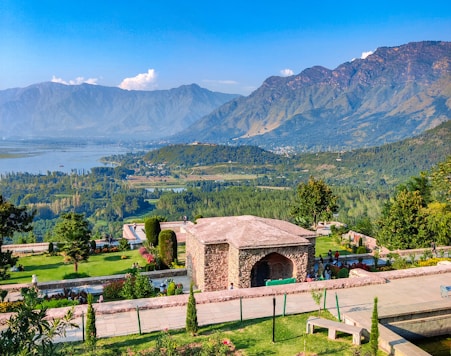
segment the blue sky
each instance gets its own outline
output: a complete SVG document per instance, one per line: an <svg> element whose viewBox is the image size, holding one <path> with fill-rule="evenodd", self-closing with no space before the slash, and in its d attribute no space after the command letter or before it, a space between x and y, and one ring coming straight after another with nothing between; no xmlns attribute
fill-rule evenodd
<svg viewBox="0 0 451 356"><path fill-rule="evenodd" d="M185 84L195 83L210 90L247 95L260 86L268 76L296 74L317 64L332 69L343 63L382 46L395 46L414 41L431 40L451 41L451 0L405 1L401 0L381 1L282 1L211 0L207 1L149 0L76 0L0 0L0 89L20 87L51 80L69 84L88 83L139 90L169 89Z"/></svg>

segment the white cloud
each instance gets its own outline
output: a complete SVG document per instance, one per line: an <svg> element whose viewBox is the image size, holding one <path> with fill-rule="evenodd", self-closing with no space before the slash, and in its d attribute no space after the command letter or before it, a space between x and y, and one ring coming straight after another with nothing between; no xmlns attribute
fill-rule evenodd
<svg viewBox="0 0 451 356"><path fill-rule="evenodd" d="M370 55L374 53L373 51L368 51L366 52L362 52L361 59L365 59Z"/></svg>
<svg viewBox="0 0 451 356"><path fill-rule="evenodd" d="M212 80L206 79L202 81L206 83L219 84L231 85L235 85L240 84L236 81L232 80Z"/></svg>
<svg viewBox="0 0 451 356"><path fill-rule="evenodd" d="M287 68L280 71L280 73L281 75L285 77L294 75L294 74L293 70Z"/></svg>
<svg viewBox="0 0 451 356"><path fill-rule="evenodd" d="M156 80L157 75L154 69L148 69L148 73L142 73L130 78L126 78L120 83L119 88L127 90L149 90L156 89L157 85Z"/></svg>
<svg viewBox="0 0 451 356"><path fill-rule="evenodd" d="M66 81L61 78L59 78L54 75L53 74L51 81L52 82L59 83L67 85L79 85L84 83L96 85L98 80L97 78L89 78L85 79L84 77L77 77L76 79L72 80Z"/></svg>

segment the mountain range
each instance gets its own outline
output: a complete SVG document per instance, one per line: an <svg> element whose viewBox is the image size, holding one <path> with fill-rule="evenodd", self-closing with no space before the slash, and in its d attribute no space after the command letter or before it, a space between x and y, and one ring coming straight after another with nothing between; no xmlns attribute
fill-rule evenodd
<svg viewBox="0 0 451 356"><path fill-rule="evenodd" d="M238 95L213 92L194 84L182 86L171 90L143 91L130 91L117 88L86 84L76 85L67 85L50 82L45 82L22 88L17 88L0 91L0 138L45 138L82 137L86 138L103 137L122 139L156 140L179 132L216 108L236 97Z"/></svg>
<svg viewBox="0 0 451 356"><path fill-rule="evenodd" d="M125 139L165 140L172 143L187 143L195 141L239 145L256 145L267 149L288 146L297 151L335 149L339 150L380 145L415 136L451 118L451 42L423 41L392 47L381 47L365 58L344 63L332 70L319 66L311 67L294 76L267 78L260 87L248 96L212 92L193 84L169 90L151 91L130 91L95 85L70 86L54 83L41 83L27 87L0 91L0 136L8 138L114 137Z"/></svg>
<svg viewBox="0 0 451 356"><path fill-rule="evenodd" d="M428 42L411 43L396 47L382 47L364 59L358 59L345 63L332 70L318 66L304 70L300 74L287 77L270 77L251 95L234 99L198 121L177 137L175 141L186 140L253 145L269 148L276 146L295 146L297 150L318 148L353 148L379 145L414 136L451 118L451 42Z"/></svg>

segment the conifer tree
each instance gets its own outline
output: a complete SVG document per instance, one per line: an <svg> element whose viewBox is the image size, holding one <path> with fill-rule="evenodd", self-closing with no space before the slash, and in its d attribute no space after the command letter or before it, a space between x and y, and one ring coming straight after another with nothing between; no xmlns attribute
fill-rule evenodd
<svg viewBox="0 0 451 356"><path fill-rule="evenodd" d="M374 305L372 315L371 331L370 335L370 339L369 344L370 342L371 355L376 356L377 355L378 347L379 332L378 325L378 312L377 307L378 299L376 296L374 299Z"/></svg>
<svg viewBox="0 0 451 356"><path fill-rule="evenodd" d="M160 221L157 217L150 217L145 220L145 225L144 225L146 237L146 238L150 248L150 246L156 247L157 246L159 241L158 240L159 233L161 232Z"/></svg>
<svg viewBox="0 0 451 356"><path fill-rule="evenodd" d="M87 315L86 327L85 336L86 343L89 347L93 349L95 346L97 340L96 321L95 311L92 305L93 301L93 296L89 292L87 299L88 302Z"/></svg>
<svg viewBox="0 0 451 356"><path fill-rule="evenodd" d="M198 325L197 314L196 303L193 290L193 283L191 283L190 288L190 293L187 306L186 325L186 330L187 332L192 334L193 336L197 334L198 330Z"/></svg>
<svg viewBox="0 0 451 356"><path fill-rule="evenodd" d="M158 254L161 261L165 266L170 268L172 263L177 259L177 238L175 232L171 230L164 230L160 232L158 238L159 242L158 243Z"/></svg>

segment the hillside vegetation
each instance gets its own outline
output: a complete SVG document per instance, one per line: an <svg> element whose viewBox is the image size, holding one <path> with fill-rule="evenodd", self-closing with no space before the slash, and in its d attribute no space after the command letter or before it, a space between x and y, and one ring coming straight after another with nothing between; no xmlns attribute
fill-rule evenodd
<svg viewBox="0 0 451 356"><path fill-rule="evenodd" d="M21 174L7 174L0 177L0 190L4 198L16 205L26 206L37 211L34 226L34 233L15 237L15 241L49 240L53 238L51 231L61 213L68 212L84 213L92 224L94 234L100 237L106 233L120 238L122 225L126 221L138 221L149 215L159 215L171 220L178 220L185 215L192 219L197 215L216 216L250 214L265 217L291 220L289 212L295 196L295 189L299 183L307 181L310 176L323 179L330 185L338 196L339 212L338 219L351 224L378 219L384 202L392 195L396 186L446 160L451 154L451 122L447 121L436 128L414 138L379 147L339 153L333 152L310 154L276 154L256 147L242 146L235 147L216 145L175 145L144 153L110 157L105 159L117 163L118 167L99 167L86 174L64 174L60 172L52 172L45 175Z"/></svg>

